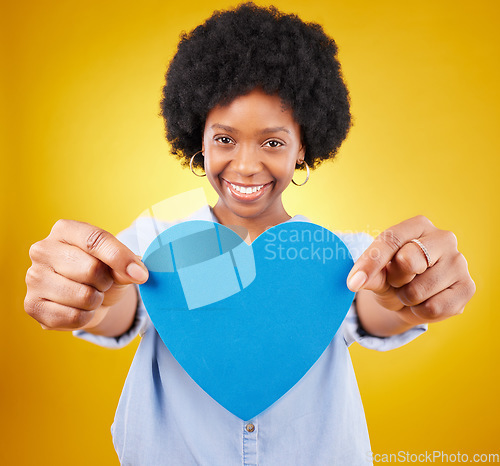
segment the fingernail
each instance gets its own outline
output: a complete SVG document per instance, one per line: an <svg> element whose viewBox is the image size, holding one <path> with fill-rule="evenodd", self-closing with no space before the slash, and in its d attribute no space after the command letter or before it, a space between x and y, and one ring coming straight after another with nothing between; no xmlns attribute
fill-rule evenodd
<svg viewBox="0 0 500 466"><path fill-rule="evenodd" d="M362 271L358 271L347 281L347 285L351 291L358 291L361 287L366 281L367 277L366 273Z"/></svg>
<svg viewBox="0 0 500 466"><path fill-rule="evenodd" d="M126 271L128 275L136 281L141 281L139 282L145 281L148 277L148 272L143 267L136 263L130 263L127 267Z"/></svg>

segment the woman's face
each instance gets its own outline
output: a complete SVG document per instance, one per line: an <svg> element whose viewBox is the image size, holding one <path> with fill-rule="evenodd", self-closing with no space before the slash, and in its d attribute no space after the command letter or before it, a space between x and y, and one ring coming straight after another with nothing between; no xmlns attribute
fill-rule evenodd
<svg viewBox="0 0 500 466"><path fill-rule="evenodd" d="M300 163L304 159L305 153L301 141L300 127L293 118L291 109L284 109L279 96L270 96L257 88L248 94L236 98L226 106L218 106L212 109L207 116L203 139L204 165L208 180L219 195L218 208L242 218L253 218L263 215L267 217L282 215L284 211L281 201L281 195L292 179L296 163Z"/></svg>

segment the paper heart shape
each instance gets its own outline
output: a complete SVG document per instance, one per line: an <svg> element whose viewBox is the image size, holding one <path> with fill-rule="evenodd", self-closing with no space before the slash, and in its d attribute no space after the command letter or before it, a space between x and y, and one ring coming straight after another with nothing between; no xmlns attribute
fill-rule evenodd
<svg viewBox="0 0 500 466"><path fill-rule="evenodd" d="M301 379L326 349L346 316L355 294L346 287L346 278L353 264L348 248L335 234L320 226L307 222L286 222L267 229L249 246L231 229L219 224L201 220L181 223L168 228L151 243L142 259L150 272L149 280L140 287L140 294L154 326L174 357L194 381L219 404L238 417L246 421L255 417L279 399Z"/></svg>

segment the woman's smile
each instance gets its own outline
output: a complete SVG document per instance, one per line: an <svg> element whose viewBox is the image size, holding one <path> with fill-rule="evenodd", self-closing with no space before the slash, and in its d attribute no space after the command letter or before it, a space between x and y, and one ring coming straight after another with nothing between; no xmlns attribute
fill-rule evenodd
<svg viewBox="0 0 500 466"><path fill-rule="evenodd" d="M223 178L221 178L228 192L238 201L247 202L251 202L255 201L259 199L268 191L272 188L273 181L266 183L257 185L255 184L246 184L231 182Z"/></svg>

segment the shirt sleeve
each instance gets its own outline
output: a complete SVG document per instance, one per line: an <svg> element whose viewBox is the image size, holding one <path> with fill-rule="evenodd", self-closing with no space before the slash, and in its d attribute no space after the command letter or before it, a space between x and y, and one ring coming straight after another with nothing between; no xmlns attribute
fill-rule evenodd
<svg viewBox="0 0 500 466"><path fill-rule="evenodd" d="M95 344L112 349L119 349L129 344L138 334L142 337L150 326L151 322L140 295L138 285L134 285L136 288L138 298L138 302L134 321L130 329L122 335L115 337L109 337L97 335L81 330L72 331L74 336ZM128 228L119 233L116 237L126 246L136 254L140 255L137 232L137 220Z"/></svg>
<svg viewBox="0 0 500 466"><path fill-rule="evenodd" d="M364 347L380 351L386 351L400 347L411 341L426 331L429 325L425 324L419 324L400 334L387 337L378 337L370 334L363 329L360 324L357 312L355 295L354 300L342 325L342 329L347 346L350 346L355 341ZM340 233L336 233L348 248L354 261L355 262L373 241L372 237L366 233L344 234Z"/></svg>

